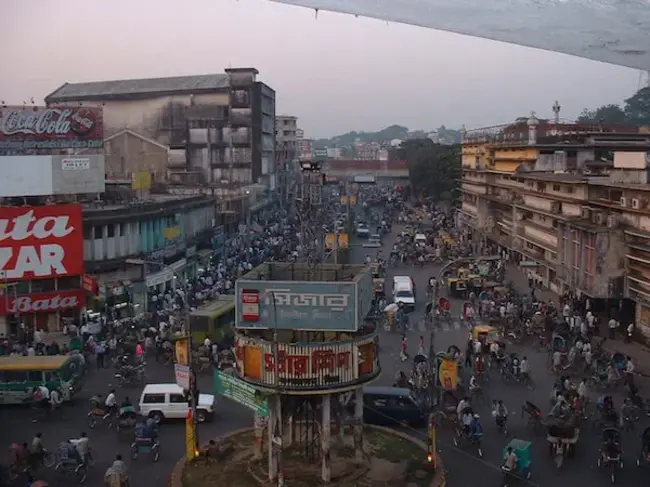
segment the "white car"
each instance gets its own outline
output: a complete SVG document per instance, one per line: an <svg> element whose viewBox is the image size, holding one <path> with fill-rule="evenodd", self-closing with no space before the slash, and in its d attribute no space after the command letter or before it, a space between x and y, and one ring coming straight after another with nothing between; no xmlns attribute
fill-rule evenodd
<svg viewBox="0 0 650 487"><path fill-rule="evenodd" d="M368 241L361 245L365 248L378 248L382 246L381 238L379 234L374 234L369 237Z"/></svg>
<svg viewBox="0 0 650 487"><path fill-rule="evenodd" d="M180 386L174 383L167 383L165 384L150 384L146 385L141 395L139 403L140 413L144 416L153 418L158 423L166 419L185 419L188 413L189 407L188 399L183 390ZM214 415L214 410L215 396L208 394L199 394L196 416L196 421L200 423L211 421Z"/></svg>

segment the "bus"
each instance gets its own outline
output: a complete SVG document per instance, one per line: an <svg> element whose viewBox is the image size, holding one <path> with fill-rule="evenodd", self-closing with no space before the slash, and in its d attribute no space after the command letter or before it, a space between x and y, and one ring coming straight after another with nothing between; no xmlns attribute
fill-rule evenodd
<svg viewBox="0 0 650 487"><path fill-rule="evenodd" d="M34 389L42 385L47 386L50 390L58 388L64 401L69 401L81 390L86 369L84 356L79 354L71 355L41 356L0 356L0 405L19 404L31 403Z"/></svg>
<svg viewBox="0 0 650 487"><path fill-rule="evenodd" d="M221 295L215 300L198 307L195 311L191 312L189 316L189 325L193 343L198 344L203 343L206 337L209 337L213 343L217 343L222 347L231 347L234 337L235 315L235 299L234 295Z"/></svg>

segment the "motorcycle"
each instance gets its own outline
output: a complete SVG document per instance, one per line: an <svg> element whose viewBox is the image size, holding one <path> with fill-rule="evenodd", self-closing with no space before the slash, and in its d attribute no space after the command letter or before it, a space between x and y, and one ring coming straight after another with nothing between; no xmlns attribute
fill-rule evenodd
<svg viewBox="0 0 650 487"><path fill-rule="evenodd" d="M136 367L129 367L129 366L121 368L114 376L118 382L121 387L127 385L142 385L146 383L146 378L144 368L144 364Z"/></svg>

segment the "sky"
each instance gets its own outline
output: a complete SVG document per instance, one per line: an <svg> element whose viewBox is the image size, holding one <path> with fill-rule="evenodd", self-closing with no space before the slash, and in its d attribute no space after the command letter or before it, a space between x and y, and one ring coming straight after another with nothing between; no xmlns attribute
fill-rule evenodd
<svg viewBox="0 0 650 487"><path fill-rule="evenodd" d="M433 30L344 15L301 8L262 0L114 0L110 2L72 0L1 0L0 13L5 48L0 51L0 102L19 105L33 97L37 103L65 82L73 82L218 73L229 67L256 67L260 73L258 79L275 89L277 113L295 115L308 137L327 137L351 131L374 131L395 123L412 129L432 130L439 126L475 128L506 123L535 111L538 117L551 117L555 99L562 105L561 118L574 119L583 108L621 102L638 90L639 71L569 56Z"/></svg>

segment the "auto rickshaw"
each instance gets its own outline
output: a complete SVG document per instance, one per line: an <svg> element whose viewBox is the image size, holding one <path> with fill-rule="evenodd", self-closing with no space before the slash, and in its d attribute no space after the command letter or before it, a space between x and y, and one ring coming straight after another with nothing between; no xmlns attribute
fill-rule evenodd
<svg viewBox="0 0 650 487"><path fill-rule="evenodd" d="M371 271L372 273L373 279L376 279L383 278L385 274L384 270L381 264L377 262L373 262L375 263L370 264Z"/></svg>
<svg viewBox="0 0 650 487"><path fill-rule="evenodd" d="M484 280L480 275L474 274L469 274L467 277L467 287L470 292L479 293L483 290Z"/></svg>
<svg viewBox="0 0 650 487"><path fill-rule="evenodd" d="M501 336L498 329L494 327L487 325L476 325L472 330L472 337L473 339L481 342L482 346L482 350L489 352L490 346L493 342L500 342Z"/></svg>
<svg viewBox="0 0 650 487"><path fill-rule="evenodd" d="M447 284L449 295L453 297L462 298L466 296L467 292L467 281L463 279L455 277L452 277L447 279Z"/></svg>

